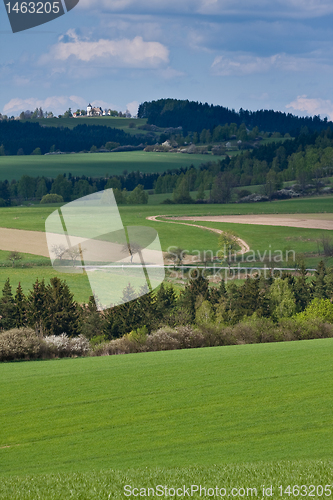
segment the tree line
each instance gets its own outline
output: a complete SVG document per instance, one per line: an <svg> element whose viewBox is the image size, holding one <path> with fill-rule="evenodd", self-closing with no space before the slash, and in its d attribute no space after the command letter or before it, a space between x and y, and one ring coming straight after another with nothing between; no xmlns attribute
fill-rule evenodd
<svg viewBox="0 0 333 500"><path fill-rule="evenodd" d="M116 199L119 204L140 204L148 202L148 195L145 190L153 189L154 183L158 177L158 174L146 174L136 171L109 178L106 177L96 178L84 176L73 176L70 174L59 174L55 179L44 177L39 177L35 178L24 174L19 181L14 180L8 183L8 180L0 181L0 207L14 205L23 201L27 201L42 200L47 203L68 202L105 189L113 188ZM52 197L49 195L57 195L61 198Z"/></svg>
<svg viewBox="0 0 333 500"><path fill-rule="evenodd" d="M0 155L13 155L22 154L29 155L39 149L41 154L45 154L53 151L59 150L65 152L70 152L89 151L94 146L97 150L109 142L124 146L128 145L137 146L142 143L147 144L152 144L156 142L156 134L152 132L147 134L138 133L133 135L129 135L120 129L104 126L80 124L71 129L64 127L43 126L38 123L2 120L0 123Z"/></svg>
<svg viewBox="0 0 333 500"><path fill-rule="evenodd" d="M232 281L227 284L222 279L218 287L209 286L209 281L203 272L196 270L186 286L178 295L173 287L162 284L156 292L147 293L136 299L137 295L130 284L123 290L122 304L102 312L98 311L93 296L86 305L76 303L66 282L56 277L51 279L48 285L38 279L29 293L25 295L20 284L14 294L9 279L5 283L0 301L0 330L30 326L40 335L60 335L64 332L70 336L84 335L88 338L101 337L108 340L120 338L132 331L145 327L149 333L163 326L175 327L196 324L222 326L234 325L246 318L266 318L275 323L287 318L307 318L309 314L313 317L328 318L333 322L333 268L327 268L322 260L316 270L313 280L308 280L305 266L300 266L298 277L286 273L280 278L269 277L247 278L244 283L238 286Z"/></svg>
<svg viewBox="0 0 333 500"><path fill-rule="evenodd" d="M237 192L239 199L251 193L241 187L252 185L262 185L261 191L270 199L274 196L283 196L277 193L285 181L296 181L298 192L304 194L309 187L319 193L324 184L323 179L333 174L333 132L329 129L319 133L303 134L282 143L274 142L261 146L250 151L246 151L234 156L209 162L197 169L191 167L185 172L176 173L166 172L158 177L155 184L155 194L173 193L173 201L177 203L194 203L189 192L197 190L197 200L215 203L229 203L232 199L232 192L239 188ZM208 198L204 192L209 191Z"/></svg>
<svg viewBox="0 0 333 500"><path fill-rule="evenodd" d="M257 127L261 130L267 132L278 132L282 134L289 133L296 136L305 127L311 131L320 131L324 129L329 125L333 128L333 123L325 119L321 120L320 116L308 117L299 117L294 115L272 110L266 110L250 111L241 109L237 112L222 106L196 102L187 100L167 99L160 99L160 100L142 103L139 107L138 114L138 118L147 118L149 124L153 124L160 127L173 127L182 126L185 135L190 131L200 133L204 129L212 130L219 125L224 125L228 123L234 123L238 126L243 124L250 129Z"/></svg>

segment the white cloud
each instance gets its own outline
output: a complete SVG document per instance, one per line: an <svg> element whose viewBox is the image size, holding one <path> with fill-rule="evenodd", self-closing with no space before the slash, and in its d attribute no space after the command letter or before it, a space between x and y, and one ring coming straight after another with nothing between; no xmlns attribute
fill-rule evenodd
<svg viewBox="0 0 333 500"><path fill-rule="evenodd" d="M331 120L333 120L333 102L330 100L326 100L319 98L309 98L305 95L296 97L298 98L286 105L286 109L291 109L303 112L309 115L316 115L327 116Z"/></svg>
<svg viewBox="0 0 333 500"><path fill-rule="evenodd" d="M267 57L260 57L247 54L243 55L236 54L235 56L218 56L215 58L211 67L213 74L221 76L242 76L261 73L266 73L273 70L288 71L294 72L309 71L316 66L321 66L322 68L326 65L314 58L308 57L298 57L282 53Z"/></svg>
<svg viewBox="0 0 333 500"><path fill-rule="evenodd" d="M136 116L138 112L138 108L140 103L138 101L134 101L127 104L126 109L128 109L132 116Z"/></svg>
<svg viewBox="0 0 333 500"><path fill-rule="evenodd" d="M8 103L6 103L3 109L3 113L10 114L19 113L26 110L34 110L40 107L45 111L52 111L56 114L62 113L70 107L75 108L73 107L85 108L87 104L86 100L78 96L73 95L71 96L54 96L46 98L47 99L30 98L23 99L19 98L15 98L11 99Z"/></svg>
<svg viewBox="0 0 333 500"><path fill-rule="evenodd" d="M131 40L126 38L120 40L100 39L96 41L91 41L79 38L75 31L70 30L66 33L66 37L61 37L58 43L52 46L48 54L42 55L39 62L42 65L46 63L63 63L67 61L79 61L87 64L87 72L92 65L114 67L145 68L155 68L164 63L168 63L169 57L169 50L165 46L158 42L145 42L142 37L138 36Z"/></svg>
<svg viewBox="0 0 333 500"><path fill-rule="evenodd" d="M116 109L116 106L112 103L101 100L94 100L88 102L94 107L100 107L103 109Z"/></svg>

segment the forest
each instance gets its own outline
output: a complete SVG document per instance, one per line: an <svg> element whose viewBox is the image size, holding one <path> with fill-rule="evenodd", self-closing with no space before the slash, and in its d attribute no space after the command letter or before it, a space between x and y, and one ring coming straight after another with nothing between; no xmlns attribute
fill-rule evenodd
<svg viewBox="0 0 333 500"><path fill-rule="evenodd" d="M224 125L227 123L236 123L239 127L243 122L249 130L257 126L261 131L270 132L278 132L282 134L289 133L293 136L299 134L305 126L309 131L320 131L325 129L333 124L326 119L321 120L320 116L308 117L298 117L289 113L287 114L279 111L267 110L250 111L241 109L237 112L222 106L205 104L200 103L187 100L167 99L162 99L155 101L142 103L139 108L138 118L148 118L148 124L153 124L160 127L182 127L185 135L190 131L200 133L203 129L207 129L211 130L219 125Z"/></svg>
<svg viewBox="0 0 333 500"><path fill-rule="evenodd" d="M23 154L30 155L36 150L40 149L39 154L44 154L58 150L66 152L70 152L89 151L92 147L99 148L109 142L114 143L113 147L130 145L137 146L142 143L151 144L156 143L156 136L154 133L129 135L120 129L97 125L88 125L84 124L78 125L72 130L66 127L44 127L38 123L24 122L12 120L10 121L2 120L0 123L0 143L2 147L0 154L12 155Z"/></svg>

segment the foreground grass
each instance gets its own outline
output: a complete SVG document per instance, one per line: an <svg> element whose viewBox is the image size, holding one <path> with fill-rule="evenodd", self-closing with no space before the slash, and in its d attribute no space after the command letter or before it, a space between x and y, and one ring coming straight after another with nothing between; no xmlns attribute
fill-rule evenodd
<svg viewBox="0 0 333 500"><path fill-rule="evenodd" d="M297 461L263 462L234 465L215 465L208 467L193 467L132 469L124 471L114 470L106 470L81 473L65 473L5 478L1 480L0 500L34 500L42 498L44 500L61 500L69 498L76 500L124 499L124 486L128 485L132 488L155 488L159 485L169 488L189 488L193 485L197 485L207 489L216 487L225 488L228 496L234 487L242 494L241 488L252 489L252 497L262 498L263 484L266 488L273 486L273 494L272 498L289 499L294 497L287 494L280 495L279 485L283 485L283 492L288 485L332 485L333 462L327 460ZM199 493L194 493L192 498L200 498ZM250 489L246 496L251 496ZM315 494L313 498L321 498ZM258 491L256 496L254 488Z"/></svg>
<svg viewBox="0 0 333 500"><path fill-rule="evenodd" d="M238 464L250 462L277 462L287 460L332 460L333 417L331 396L333 388L331 352L333 345L332 339L273 344L248 345L138 354L100 358L70 359L42 362L0 364L1 394L0 413L1 427L0 450L0 476L24 476L28 474L77 473L106 469L208 467L221 464Z"/></svg>
<svg viewBox="0 0 333 500"><path fill-rule="evenodd" d="M129 152L84 154L77 154L37 156L0 156L0 180L18 180L24 175L28 173L31 177L43 176L55 178L59 174L70 173L74 176L102 177L106 175L112 176L122 174L125 169L127 172L138 171L146 173L164 172L170 169L176 169L193 165L197 167L203 163L209 162L209 157L202 155L159 153L140 151Z"/></svg>

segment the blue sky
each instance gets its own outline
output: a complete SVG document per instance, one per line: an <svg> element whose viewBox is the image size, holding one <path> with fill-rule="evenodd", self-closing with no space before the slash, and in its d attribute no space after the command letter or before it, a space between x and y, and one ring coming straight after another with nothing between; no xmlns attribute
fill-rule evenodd
<svg viewBox="0 0 333 500"><path fill-rule="evenodd" d="M45 25L15 34L11 32L4 5L0 5L0 112L10 115L17 115L23 110L39 108L59 114L69 108L85 108L89 103L123 111L128 108L135 113L139 102L168 97L219 104L234 109L273 109L300 115L320 114L333 120L333 0L208 0L80 0L78 6L65 15Z"/></svg>

